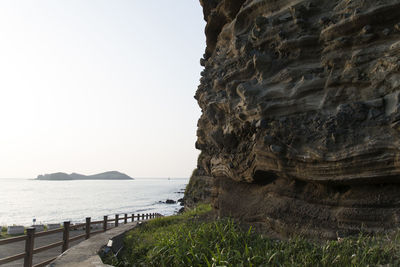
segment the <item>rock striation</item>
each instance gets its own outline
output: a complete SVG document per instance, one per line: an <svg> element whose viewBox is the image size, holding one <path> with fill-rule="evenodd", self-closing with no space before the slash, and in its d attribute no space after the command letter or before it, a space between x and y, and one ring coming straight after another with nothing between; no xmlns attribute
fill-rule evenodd
<svg viewBox="0 0 400 267"><path fill-rule="evenodd" d="M331 238L356 232L362 227L367 232L387 231L400 225L400 5L399 0L201 0L206 22L207 49L200 63L204 66L200 85L195 96L202 110L198 125L196 148L201 150L197 171L200 176L214 177L213 204L219 216L233 216L280 237L299 232L317 238Z"/></svg>

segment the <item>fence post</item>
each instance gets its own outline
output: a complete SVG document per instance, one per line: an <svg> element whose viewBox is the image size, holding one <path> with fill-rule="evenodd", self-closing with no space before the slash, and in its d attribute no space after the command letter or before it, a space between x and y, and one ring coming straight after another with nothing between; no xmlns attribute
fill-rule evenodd
<svg viewBox="0 0 400 267"><path fill-rule="evenodd" d="M119 216L117 213L115 216L115 227L118 227L119 223Z"/></svg>
<svg viewBox="0 0 400 267"><path fill-rule="evenodd" d="M125 214L124 220L124 224L127 224L128 220L128 214Z"/></svg>
<svg viewBox="0 0 400 267"><path fill-rule="evenodd" d="M142 214L142 220L146 219L145 218L145 214Z"/></svg>
<svg viewBox="0 0 400 267"><path fill-rule="evenodd" d="M68 221L64 222L64 228L63 237L63 241L62 252L64 252L68 249L69 245L69 237L70 223L71 222Z"/></svg>
<svg viewBox="0 0 400 267"><path fill-rule="evenodd" d="M88 217L86 219L86 227L85 231L86 229L86 234L85 239L89 239L90 238L91 222L90 224L91 220L91 219L92 218Z"/></svg>
<svg viewBox="0 0 400 267"><path fill-rule="evenodd" d="M132 214L132 222L134 222L134 214Z"/></svg>
<svg viewBox="0 0 400 267"><path fill-rule="evenodd" d="M104 216L103 229L104 232L107 231L107 224L108 216Z"/></svg>
<svg viewBox="0 0 400 267"><path fill-rule="evenodd" d="M137 217L137 221L140 221L140 214L138 212Z"/></svg>
<svg viewBox="0 0 400 267"><path fill-rule="evenodd" d="M148 215L150 214L146 213L146 221L148 219Z"/></svg>
<svg viewBox="0 0 400 267"><path fill-rule="evenodd" d="M31 227L27 229L27 237L25 245L25 250L24 267L32 267L33 254L34 244L34 240L35 228Z"/></svg>

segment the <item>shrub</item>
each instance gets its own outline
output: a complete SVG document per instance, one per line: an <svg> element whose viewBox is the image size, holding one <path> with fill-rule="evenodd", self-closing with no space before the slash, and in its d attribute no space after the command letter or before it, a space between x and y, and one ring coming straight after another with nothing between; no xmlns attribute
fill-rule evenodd
<svg viewBox="0 0 400 267"><path fill-rule="evenodd" d="M362 234L356 237L345 238L340 241L327 241L320 245L301 238L294 238L287 241L272 240L256 233L250 228L246 230L241 229L233 220L229 219L210 221L201 221L201 215L206 213L209 207L202 206L198 209L179 216L174 216L156 219L135 229L128 234L125 240L125 249L119 257L107 262L118 266L267 266L358 266L392 264L399 265L400 245L399 234L393 237L385 236L379 236L373 237Z"/></svg>

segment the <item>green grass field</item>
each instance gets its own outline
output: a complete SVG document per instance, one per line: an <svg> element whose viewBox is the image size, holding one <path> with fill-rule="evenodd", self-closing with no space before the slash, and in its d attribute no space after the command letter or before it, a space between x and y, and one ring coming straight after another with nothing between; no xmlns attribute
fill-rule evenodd
<svg viewBox="0 0 400 267"><path fill-rule="evenodd" d="M400 234L389 236L382 235L376 236L369 236L361 234L356 237L345 238L338 241L329 241L317 244L302 238L294 238L287 241L272 240L256 233L251 229L241 229L234 221L229 219L210 221L203 218L210 210L209 206L201 205L196 210L180 215L155 219L129 232L125 240L125 249L116 257L111 256L105 259L106 263L116 266L377 266L381 265L400 266Z"/></svg>

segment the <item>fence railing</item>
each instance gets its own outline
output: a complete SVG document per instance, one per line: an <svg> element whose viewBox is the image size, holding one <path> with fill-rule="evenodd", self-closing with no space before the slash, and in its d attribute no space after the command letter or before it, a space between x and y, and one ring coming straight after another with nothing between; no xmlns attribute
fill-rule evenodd
<svg viewBox="0 0 400 267"><path fill-rule="evenodd" d="M47 260L33 266L33 256L41 252L57 247L61 247L61 253L65 252L69 247L70 242L73 242L82 239L88 239L93 235L102 233L112 228L118 227L121 220L125 224L127 224L129 219L132 222L146 220L154 218L161 217L162 215L158 213L152 213L150 214L133 214L129 215L125 213L123 217L119 217L119 214L116 214L114 219L109 219L108 216L104 216L102 221L91 221L91 217L87 217L85 223L71 225L70 221L65 221L62 228L35 233L35 228L33 227L27 228L26 235L15 237L14 238L0 239L0 246L22 241L25 241L25 252L0 259L0 265L6 264L17 260L24 259L24 267L41 267L47 265L56 259L56 257ZM63 237L61 241L37 248L34 248L34 244L35 238L63 232ZM70 230L85 228L85 233L70 238ZM91 231L91 226L96 224L102 224L102 230ZM109 227L108 224L114 222L114 227Z"/></svg>

